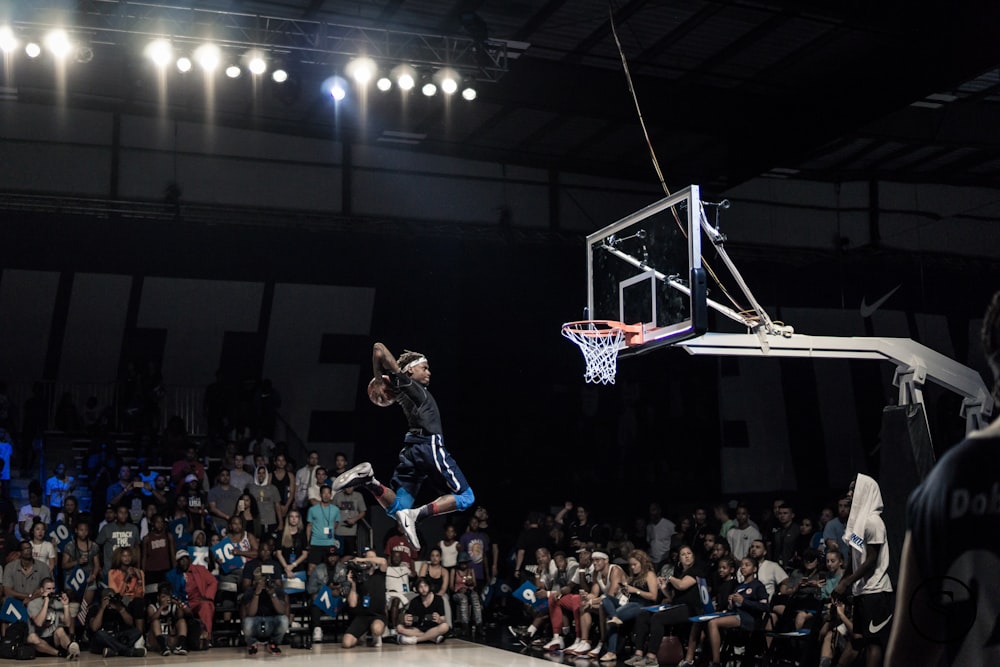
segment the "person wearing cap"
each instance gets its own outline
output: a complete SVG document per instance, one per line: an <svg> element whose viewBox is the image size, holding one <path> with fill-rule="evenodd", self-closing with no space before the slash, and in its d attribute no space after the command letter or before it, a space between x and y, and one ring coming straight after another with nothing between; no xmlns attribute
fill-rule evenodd
<svg viewBox="0 0 1000 667"><path fill-rule="evenodd" d="M456 630L461 637L468 629L473 636L482 632L483 628L482 600L479 594L477 578L475 572L471 566L471 559L467 551L460 551L457 556L455 570L452 574L451 589L451 598L455 604L457 620L455 624ZM470 628L470 619L472 623Z"/></svg>
<svg viewBox="0 0 1000 667"><path fill-rule="evenodd" d="M821 560L819 551L809 548L802 553L802 567L794 570L780 586L780 595L773 600L772 619L776 627L783 631L791 628L792 619L778 623L780 618L794 619L795 629L801 629L810 615L814 615L822 608L822 591L827 579L828 572Z"/></svg>
<svg viewBox="0 0 1000 667"><path fill-rule="evenodd" d="M324 554L324 561L317 564L309 575L306 584L306 592L310 597L314 601L326 585L335 597L341 597L346 593L347 575L346 566L341 561L338 547L328 547ZM322 643L324 636L320 622L324 614L322 610L313 603L310 607L310 616L309 627L312 634L314 643Z"/></svg>
<svg viewBox="0 0 1000 667"><path fill-rule="evenodd" d="M178 549L174 555L175 567L167 573L166 578L173 588L174 596L184 604L200 622L200 635L209 646L213 630L213 621L216 607L215 599L219 584L218 580L204 566L192 563L191 553L184 549Z"/></svg>
<svg viewBox="0 0 1000 667"><path fill-rule="evenodd" d="M380 647L386 627L386 572L388 568L388 560L379 556L369 547L363 547L359 551L360 556L353 561L364 569L366 575L358 577L353 569L348 569L347 576L350 587L347 596L347 609L350 621L343 634L342 647L348 649L357 645L360 638L367 633L371 634L374 647Z"/></svg>

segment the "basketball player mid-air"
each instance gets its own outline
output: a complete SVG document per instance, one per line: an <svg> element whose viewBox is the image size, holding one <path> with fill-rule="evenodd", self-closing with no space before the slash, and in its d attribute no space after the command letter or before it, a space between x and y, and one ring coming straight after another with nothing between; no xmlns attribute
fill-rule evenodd
<svg viewBox="0 0 1000 667"><path fill-rule="evenodd" d="M380 407L398 403L407 417L408 429L389 488L375 478L370 462L361 463L337 477L333 484L334 492L350 487L363 487L371 493L390 517L395 518L407 538L420 550L415 524L425 517L467 509L474 503L475 496L460 468L444 446L440 414L436 401L427 389L431 375L426 357L419 353L405 350L397 361L384 344L376 342L373 347L373 379L369 385L369 398ZM411 507L422 485L429 478L439 491L447 491L431 502L417 508Z"/></svg>

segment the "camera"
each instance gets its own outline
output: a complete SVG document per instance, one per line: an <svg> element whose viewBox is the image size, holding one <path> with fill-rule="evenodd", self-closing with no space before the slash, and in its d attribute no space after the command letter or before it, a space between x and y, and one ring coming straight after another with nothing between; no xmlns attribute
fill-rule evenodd
<svg viewBox="0 0 1000 667"><path fill-rule="evenodd" d="M354 574L354 581L359 584L364 583L370 575L372 566L370 563L360 562L352 560L346 563L346 568Z"/></svg>

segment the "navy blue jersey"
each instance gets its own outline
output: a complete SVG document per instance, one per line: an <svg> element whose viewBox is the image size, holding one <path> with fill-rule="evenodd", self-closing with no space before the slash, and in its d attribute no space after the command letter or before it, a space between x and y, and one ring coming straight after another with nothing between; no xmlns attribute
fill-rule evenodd
<svg viewBox="0 0 1000 667"><path fill-rule="evenodd" d="M410 430L421 430L423 435L443 435L440 413L436 401L425 386L415 381L405 373L390 374L393 386L397 391L397 401L406 416L408 424Z"/></svg>

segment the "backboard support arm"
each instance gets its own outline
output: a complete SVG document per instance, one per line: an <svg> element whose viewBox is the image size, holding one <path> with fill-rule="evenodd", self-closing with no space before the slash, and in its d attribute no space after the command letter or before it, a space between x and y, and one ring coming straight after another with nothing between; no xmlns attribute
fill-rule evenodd
<svg viewBox="0 0 1000 667"><path fill-rule="evenodd" d="M927 380L956 393L964 399L960 414L966 420L966 433L985 427L994 411L994 399L978 372L911 339L897 338L817 336L791 333L769 337L769 345L762 346L759 337L753 333L742 334L708 333L676 344L692 355L830 359L865 359L890 362L895 365L893 384L898 387L899 405L924 404L923 388Z"/></svg>

